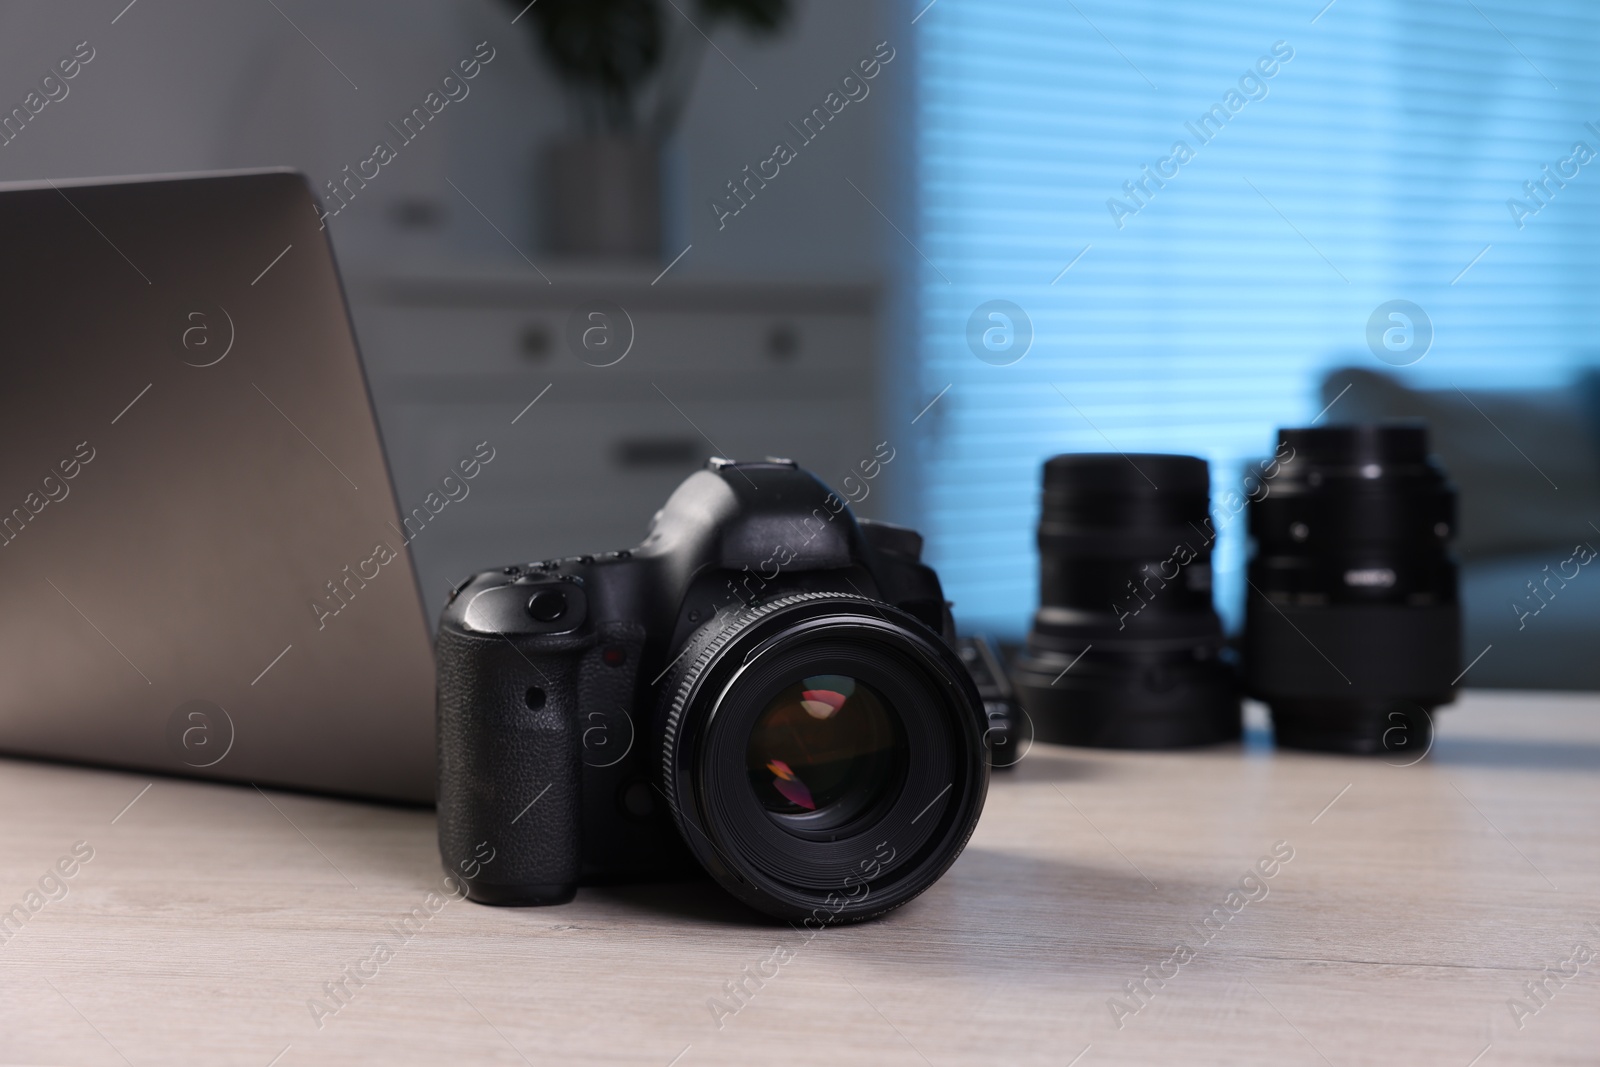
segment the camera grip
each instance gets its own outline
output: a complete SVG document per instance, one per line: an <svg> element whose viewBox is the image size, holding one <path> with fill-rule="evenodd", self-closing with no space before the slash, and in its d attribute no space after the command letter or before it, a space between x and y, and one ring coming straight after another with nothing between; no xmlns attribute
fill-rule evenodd
<svg viewBox="0 0 1600 1067"><path fill-rule="evenodd" d="M466 634L443 624L437 637L439 778L437 811L440 849L446 868L467 887L468 897L485 904L542 905L564 903L574 896L580 866L581 730L577 706L577 670L582 648L551 650L547 638L536 652L508 637Z"/></svg>

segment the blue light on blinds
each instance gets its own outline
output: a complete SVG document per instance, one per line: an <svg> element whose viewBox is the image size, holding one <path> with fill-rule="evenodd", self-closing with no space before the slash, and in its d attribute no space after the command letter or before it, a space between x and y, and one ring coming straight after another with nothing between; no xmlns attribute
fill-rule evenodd
<svg viewBox="0 0 1600 1067"><path fill-rule="evenodd" d="M1550 385L1564 379L1595 342L1600 218L1600 124L1600 7L1584 1L1344 0L1291 4L1248 0L1222 5L1163 0L942 0L916 21L915 242L916 389L925 398L951 387L926 416L920 522L963 627L1020 636L1037 597L1034 537L1042 459L1061 451L1175 451L1208 457L1219 498L1251 458L1269 455L1276 426L1305 424L1318 414L1317 383L1329 368L1349 364L1389 370L1367 346L1368 320L1383 302L1407 299L1425 310L1435 334L1425 358L1394 373L1419 386ZM966 339L969 315L987 300L1010 300L1027 312L1036 335L1028 355L1006 367L978 359ZM1242 518L1219 517L1218 606L1237 620L1244 545Z"/></svg>

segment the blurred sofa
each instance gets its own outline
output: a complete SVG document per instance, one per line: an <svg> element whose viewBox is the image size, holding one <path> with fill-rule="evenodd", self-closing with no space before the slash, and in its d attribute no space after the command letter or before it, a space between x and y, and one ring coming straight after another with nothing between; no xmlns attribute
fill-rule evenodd
<svg viewBox="0 0 1600 1067"><path fill-rule="evenodd" d="M1357 368L1331 371L1322 382L1322 404L1333 404L1328 422L1358 422L1417 416L1427 421L1434 450L1459 491L1459 522L1455 550L1461 564L1464 623L1463 666L1488 648L1462 681L1462 685L1499 688L1600 689L1600 564L1595 558L1600 541L1600 382L1592 375L1580 376L1566 388L1541 390L1412 389L1393 376Z"/></svg>

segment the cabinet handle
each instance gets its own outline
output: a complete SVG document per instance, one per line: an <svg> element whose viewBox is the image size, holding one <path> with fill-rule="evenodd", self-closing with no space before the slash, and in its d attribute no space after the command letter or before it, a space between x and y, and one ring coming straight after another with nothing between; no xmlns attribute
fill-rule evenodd
<svg viewBox="0 0 1600 1067"><path fill-rule="evenodd" d="M791 323L777 323L769 330L766 340L767 355L776 362L787 362L798 356L800 345L800 338L797 330Z"/></svg>
<svg viewBox="0 0 1600 1067"><path fill-rule="evenodd" d="M550 333L543 323L528 325L522 332L519 341L520 349L524 357L532 361L542 361L548 356L551 345Z"/></svg>
<svg viewBox="0 0 1600 1067"><path fill-rule="evenodd" d="M617 440L612 449L613 459L619 466L633 468L670 467L678 468L694 466L704 462L707 455L705 447L699 439L687 437L674 438L628 438Z"/></svg>

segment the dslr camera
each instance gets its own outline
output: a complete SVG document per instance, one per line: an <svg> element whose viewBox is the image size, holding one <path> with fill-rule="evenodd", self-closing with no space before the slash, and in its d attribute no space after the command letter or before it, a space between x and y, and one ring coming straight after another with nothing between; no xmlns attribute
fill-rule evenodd
<svg viewBox="0 0 1600 1067"><path fill-rule="evenodd" d="M985 705L956 650L952 618L935 573L920 561L922 538L909 528L855 519L845 501L791 461L734 462L715 458L675 490L638 548L479 572L454 589L438 628L438 821L442 858L476 902L503 905L548 905L570 901L579 884L667 876L700 866L735 897L770 916L811 925L869 919L908 901L941 877L964 847L982 810L989 775Z"/></svg>

